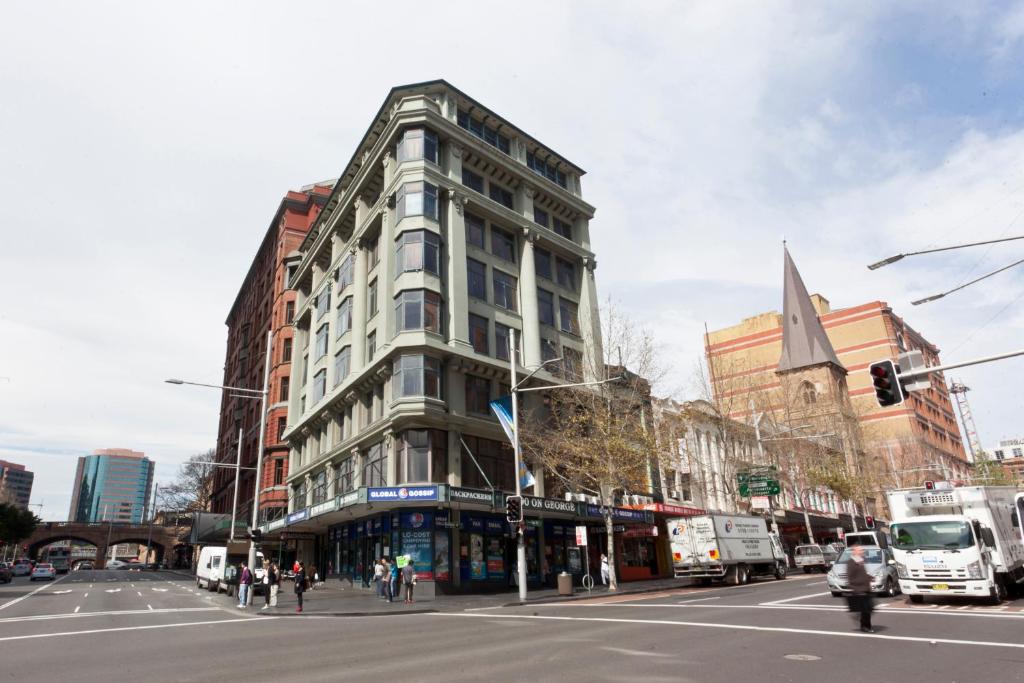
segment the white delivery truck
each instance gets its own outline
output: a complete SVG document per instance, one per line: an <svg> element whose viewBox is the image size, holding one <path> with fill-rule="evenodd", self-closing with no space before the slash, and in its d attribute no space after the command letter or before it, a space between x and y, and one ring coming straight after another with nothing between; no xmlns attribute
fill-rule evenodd
<svg viewBox="0 0 1024 683"><path fill-rule="evenodd" d="M671 519L667 521L675 578L698 578L707 583L714 579L721 579L733 584L747 583L752 576L773 576L779 580L786 577L787 558L777 535L768 531L764 518L746 515L709 514L695 517Z"/></svg>
<svg viewBox="0 0 1024 683"><path fill-rule="evenodd" d="M1024 582L1024 542L1021 535L1019 514L1015 508L1018 492L1013 486L955 486L948 482L936 482L923 488L897 490L886 493L891 513L890 540L902 591L914 602L921 602L928 595L955 595L981 597L997 605L1006 595L1007 591Z"/></svg>

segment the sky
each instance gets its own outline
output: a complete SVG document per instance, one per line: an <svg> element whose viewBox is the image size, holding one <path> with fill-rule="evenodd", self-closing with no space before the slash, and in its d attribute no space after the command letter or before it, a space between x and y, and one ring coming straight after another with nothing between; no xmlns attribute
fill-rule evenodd
<svg viewBox="0 0 1024 683"><path fill-rule="evenodd" d="M895 253L1024 233L1024 5L1003 3L761 2L460 2L375 5L331 2L19 3L7 7L0 29L0 200L7 211L0 232L0 454L36 472L32 509L49 521L66 519L76 457L102 447L141 449L157 462L157 481L170 481L180 462L215 445L220 393L162 383L168 376L219 384L224 362L227 312L284 192L339 175L391 86L445 78L582 168L584 198L598 209L591 226L600 293L654 332L669 373L661 391L691 398L705 324L713 330L781 305L783 238L809 287L839 308L882 299L941 349L947 363L1014 349L1024 340L1024 266L917 308L909 304L1024 257L1024 242L915 257L871 273L865 265ZM966 384L982 442L1023 436L1020 358L949 373Z"/></svg>

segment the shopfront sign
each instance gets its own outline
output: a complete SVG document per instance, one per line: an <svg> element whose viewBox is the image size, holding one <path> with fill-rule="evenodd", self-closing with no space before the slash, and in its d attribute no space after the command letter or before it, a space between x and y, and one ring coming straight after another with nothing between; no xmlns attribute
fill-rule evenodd
<svg viewBox="0 0 1024 683"><path fill-rule="evenodd" d="M616 520L646 523L653 523L653 515L648 511L614 507L612 510L612 518ZM586 515L590 517L603 517L601 506L591 505L586 505Z"/></svg>
<svg viewBox="0 0 1024 683"><path fill-rule="evenodd" d="M370 502L382 502L387 501L398 502L421 501L434 501L438 500L438 487L434 486L428 486L424 487L399 487L367 488L367 500Z"/></svg>
<svg viewBox="0 0 1024 683"><path fill-rule="evenodd" d="M489 506L493 506L493 493L490 491L472 489L457 487L449 487L448 492L449 502L469 503Z"/></svg>
<svg viewBox="0 0 1024 683"><path fill-rule="evenodd" d="M286 522L286 518L281 518L271 522L266 525L266 531L271 532L281 528L285 526Z"/></svg>
<svg viewBox="0 0 1024 683"><path fill-rule="evenodd" d="M289 525L304 521L309 518L309 508L305 508L291 513L287 516L287 524Z"/></svg>
<svg viewBox="0 0 1024 683"><path fill-rule="evenodd" d="M336 499L331 499L331 500L323 502L310 508L310 516L313 517L333 511L336 509Z"/></svg>
<svg viewBox="0 0 1024 683"><path fill-rule="evenodd" d="M643 527L630 528L624 529L622 536L625 538L650 537L658 537L658 530L657 526L645 526Z"/></svg>
<svg viewBox="0 0 1024 683"><path fill-rule="evenodd" d="M639 510L645 510L661 514L685 517L694 516L698 516L706 514L706 510L688 506L683 506L665 503L653 503L649 504L624 506L630 509Z"/></svg>
<svg viewBox="0 0 1024 683"><path fill-rule="evenodd" d="M568 501L556 499L551 499L528 496L522 496L522 506L525 511L562 513L575 515L577 512L577 503L573 501Z"/></svg>
<svg viewBox="0 0 1024 683"><path fill-rule="evenodd" d="M358 503L358 491L353 491L337 497L337 508L339 509Z"/></svg>

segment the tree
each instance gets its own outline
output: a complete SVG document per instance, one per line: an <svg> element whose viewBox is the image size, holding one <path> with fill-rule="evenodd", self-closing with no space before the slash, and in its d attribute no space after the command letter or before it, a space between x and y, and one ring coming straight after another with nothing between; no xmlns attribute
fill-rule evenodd
<svg viewBox="0 0 1024 683"><path fill-rule="evenodd" d="M7 543L18 544L32 534L41 520L33 513L27 510L8 503L0 503L0 539Z"/></svg>
<svg viewBox="0 0 1024 683"><path fill-rule="evenodd" d="M215 449L191 457L179 467L177 477L171 484L162 486L158 493L159 502L164 508L184 511L208 511L212 500L213 486L213 475L216 468L212 463L215 457Z"/></svg>
<svg viewBox="0 0 1024 683"><path fill-rule="evenodd" d="M651 413L651 383L662 376L655 363L655 346L650 334L620 314L609 304L603 313L602 337L603 348L615 354L614 359L604 354L594 354L589 371L581 375L613 381L594 386L553 389L540 406L526 406L521 424L521 444L529 460L557 478L566 490L591 494L599 497L606 533L606 551L609 567L609 590L616 590L613 510L619 496L629 493L649 493L659 470L659 456ZM567 382L579 381L581 377L567 376Z"/></svg>
<svg viewBox="0 0 1024 683"><path fill-rule="evenodd" d="M1014 479L1010 477L1006 471L998 461L991 459L985 451L981 451L976 454L974 472L972 476L972 483L988 486L1007 486L1016 484Z"/></svg>

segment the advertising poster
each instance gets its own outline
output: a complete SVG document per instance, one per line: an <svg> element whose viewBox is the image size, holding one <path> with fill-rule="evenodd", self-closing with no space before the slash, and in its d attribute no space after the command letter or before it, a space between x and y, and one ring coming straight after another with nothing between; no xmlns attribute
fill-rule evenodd
<svg viewBox="0 0 1024 683"><path fill-rule="evenodd" d="M450 565L449 540L447 532L443 531L436 531L434 537L434 577L436 581L450 581Z"/></svg>
<svg viewBox="0 0 1024 683"><path fill-rule="evenodd" d="M432 532L428 529L420 529L418 530L402 530L401 556L409 556L414 564L415 573L417 578L423 580L433 580ZM400 566L404 563L400 557Z"/></svg>
<svg viewBox="0 0 1024 683"><path fill-rule="evenodd" d="M504 569L504 550L500 538L489 538L487 546L486 557L487 561L486 565L487 577L490 580L504 580L505 576Z"/></svg>
<svg viewBox="0 0 1024 683"><path fill-rule="evenodd" d="M470 558L471 578L474 580L482 580L486 578L486 567L484 559L483 536L479 534L471 534L470 539Z"/></svg>

